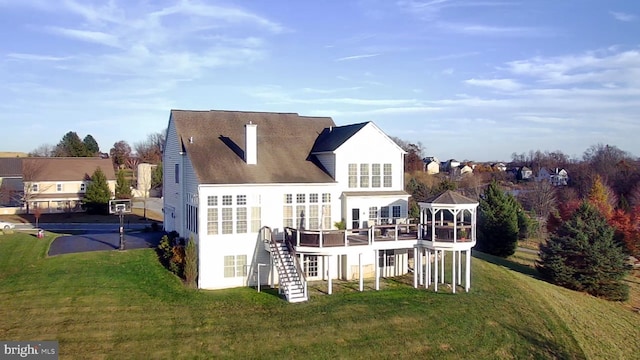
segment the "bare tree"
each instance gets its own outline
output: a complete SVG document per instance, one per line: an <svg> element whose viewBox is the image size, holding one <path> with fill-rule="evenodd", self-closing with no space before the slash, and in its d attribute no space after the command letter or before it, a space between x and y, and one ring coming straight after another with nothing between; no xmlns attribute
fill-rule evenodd
<svg viewBox="0 0 640 360"><path fill-rule="evenodd" d="M523 202L526 208L534 212L539 219L546 219L551 211L553 211L557 202L555 187L548 181L538 181L533 183L531 187L523 196Z"/></svg>
<svg viewBox="0 0 640 360"><path fill-rule="evenodd" d="M28 155L31 157L52 157L56 149L55 145L49 144L41 144L36 148L29 153Z"/></svg>
<svg viewBox="0 0 640 360"><path fill-rule="evenodd" d="M165 141L165 137L163 133L159 132L155 133L152 133L148 135L146 140L139 142L134 144L134 149L138 158L143 162L154 164L159 164L162 160L162 151Z"/></svg>
<svg viewBox="0 0 640 360"><path fill-rule="evenodd" d="M20 201L25 207L27 215L30 213L30 207L31 203L38 195L47 190L54 185L42 186L38 180L43 170L41 162L36 159L24 159L22 162L23 190L20 196Z"/></svg>

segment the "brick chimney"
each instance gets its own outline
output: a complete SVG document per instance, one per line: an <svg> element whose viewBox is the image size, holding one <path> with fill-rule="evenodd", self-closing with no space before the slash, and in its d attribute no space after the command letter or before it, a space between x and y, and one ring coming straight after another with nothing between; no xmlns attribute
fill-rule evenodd
<svg viewBox="0 0 640 360"><path fill-rule="evenodd" d="M245 125L245 162L250 165L257 165L257 125L251 122Z"/></svg>

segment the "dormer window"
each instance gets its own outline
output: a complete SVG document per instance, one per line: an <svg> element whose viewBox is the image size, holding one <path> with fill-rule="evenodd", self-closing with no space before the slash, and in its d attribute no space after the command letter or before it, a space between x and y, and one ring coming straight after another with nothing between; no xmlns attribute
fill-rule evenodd
<svg viewBox="0 0 640 360"><path fill-rule="evenodd" d="M31 188L32 192L37 192L39 191L39 187L37 183L35 183L31 185Z"/></svg>
<svg viewBox="0 0 640 360"><path fill-rule="evenodd" d="M63 184L59 183L57 184L56 185L56 191L58 192L62 192L63 190Z"/></svg>

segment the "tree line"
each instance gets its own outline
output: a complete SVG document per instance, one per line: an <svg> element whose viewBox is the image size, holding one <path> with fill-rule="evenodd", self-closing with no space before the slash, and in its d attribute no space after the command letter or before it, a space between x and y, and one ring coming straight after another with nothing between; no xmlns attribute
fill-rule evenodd
<svg viewBox="0 0 640 360"><path fill-rule="evenodd" d="M543 168L551 169L560 168L566 169L570 177L567 186L554 186L549 181L519 180L514 173L497 171L486 164L478 165L472 174L455 177L450 174L427 175L422 169L422 146L405 143L398 144L405 149L406 191L412 195L410 202L411 215L416 216L418 209L417 202L448 189L453 189L479 201L477 250L505 258L515 252L519 240L534 236L540 238L539 257L536 267L540 275L555 284L611 300L626 300L629 295L628 286L622 281L630 269L629 261L630 255L640 260L640 163L637 158L615 146L599 144L588 147L581 159L571 158L559 151L548 152L531 151L527 154L513 154L509 167L514 168L526 166L536 172Z"/></svg>

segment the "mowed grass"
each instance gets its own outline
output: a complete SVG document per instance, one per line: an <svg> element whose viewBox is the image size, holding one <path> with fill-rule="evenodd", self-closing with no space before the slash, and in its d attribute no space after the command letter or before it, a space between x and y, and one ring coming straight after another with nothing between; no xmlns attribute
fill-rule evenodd
<svg viewBox="0 0 640 360"><path fill-rule="evenodd" d="M50 257L45 256L51 237L40 239L24 234L0 235L0 340L59 340L62 359L288 358L293 359L376 358L465 359L634 359L640 354L640 316L621 306L556 287L506 267L477 258L472 259L472 287L469 293L432 292L405 285L410 279L382 280L383 291L371 291L369 283L365 292L352 291L350 284L336 285L336 294L326 295L314 292L309 302L289 305L270 290L260 293L248 288L214 291L186 290L179 280L160 267L153 250L97 252Z"/></svg>

